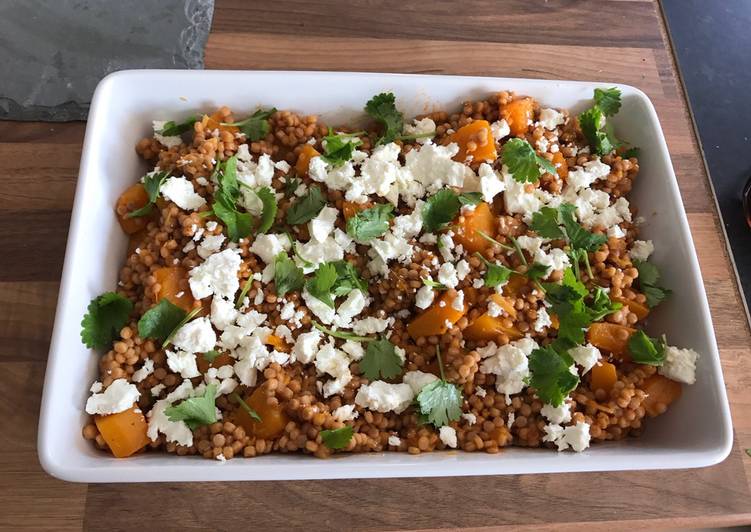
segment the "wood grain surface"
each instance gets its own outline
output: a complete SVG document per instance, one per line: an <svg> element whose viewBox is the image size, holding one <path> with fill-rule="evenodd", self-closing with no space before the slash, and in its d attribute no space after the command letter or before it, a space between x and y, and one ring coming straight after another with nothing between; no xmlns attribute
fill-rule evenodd
<svg viewBox="0 0 751 532"><path fill-rule="evenodd" d="M54 480L41 470L34 449L40 397L84 130L83 123L57 124L0 122L0 250L0 392L0 530L264 530L433 529L437 528L554 530L659 528L751 523L750 459L742 450L751 446L751 373L751 340L702 161L657 5L648 0L515 0L503 2L491 0L415 2L402 1L334 0L223 0L218 3L206 52L206 68L344 70L406 72L611 81L632 84L644 90L655 103L670 149L703 272L731 403L737 442L730 457L720 465L700 470L459 478L137 485L77 485Z"/></svg>

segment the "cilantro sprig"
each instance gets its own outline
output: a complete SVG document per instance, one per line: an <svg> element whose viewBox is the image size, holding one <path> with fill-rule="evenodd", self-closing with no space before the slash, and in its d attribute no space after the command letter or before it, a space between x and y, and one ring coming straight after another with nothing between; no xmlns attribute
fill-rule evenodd
<svg viewBox="0 0 751 532"><path fill-rule="evenodd" d="M621 107L621 94L619 89L614 87L607 89L595 89L594 94L595 103L591 108L581 113L578 118L581 130L594 153L600 155L607 155L623 144L615 136L611 124L607 122L606 117L615 115Z"/></svg>
<svg viewBox="0 0 751 532"><path fill-rule="evenodd" d="M332 262L336 271L336 280L332 287L332 293L336 296L343 296L348 294L353 290L358 289L364 293L368 293L368 285L360 276L353 264L345 260Z"/></svg>
<svg viewBox="0 0 751 532"><path fill-rule="evenodd" d="M558 208L544 207L534 214L530 227L542 237L553 239L565 239L573 249L583 249L589 252L597 251L601 245L608 241L605 235L592 233L588 231L576 221L575 213L576 209L575 204L563 203Z"/></svg>
<svg viewBox="0 0 751 532"><path fill-rule="evenodd" d="M198 121L199 117L194 115L181 122L169 121L165 122L162 128L158 133L163 136L178 136L183 134L192 129L196 121Z"/></svg>
<svg viewBox="0 0 751 532"><path fill-rule="evenodd" d="M274 222L278 209L276 197L273 190L269 187L262 187L256 191L257 197L261 200L263 207L262 213L257 227L255 232L262 234L268 232Z"/></svg>
<svg viewBox="0 0 751 532"><path fill-rule="evenodd" d="M148 196L148 202L140 208L126 214L126 218L133 218L146 216L152 212L155 203L158 197L160 188L169 176L170 172L152 172L145 175L143 179L143 184Z"/></svg>
<svg viewBox="0 0 751 532"><path fill-rule="evenodd" d="M638 330L628 339L628 347L632 360L637 363L658 366L662 365L665 360L666 345L663 339L657 339L649 337L644 331Z"/></svg>
<svg viewBox="0 0 751 532"><path fill-rule="evenodd" d="M365 112L371 117L380 123L382 127L382 133L375 145L387 144L399 138L403 128L403 114L396 109L395 98L394 93L380 93L369 100L365 106Z"/></svg>
<svg viewBox="0 0 751 532"><path fill-rule="evenodd" d="M513 271L505 266L490 261L477 251L475 254L486 266L486 273L484 279L484 286L487 287L494 288L508 281Z"/></svg>
<svg viewBox="0 0 751 532"><path fill-rule="evenodd" d="M419 411L427 423L431 423L437 428L446 425L461 418L463 398L461 390L457 385L446 381L439 347L435 346L441 378L428 384L422 388L416 399Z"/></svg>
<svg viewBox="0 0 751 532"><path fill-rule="evenodd" d="M169 407L165 409L165 413L170 421L184 421L188 427L192 430L200 426L211 424L217 422L215 401L217 388L213 383L205 387L207 388L202 396L195 396L184 400L180 403Z"/></svg>
<svg viewBox="0 0 751 532"><path fill-rule="evenodd" d="M349 340L357 342L371 342L377 339L375 337L359 336L354 333L346 331L336 330L330 329L317 322L313 321L313 326L317 329L326 334L333 337L345 340Z"/></svg>
<svg viewBox="0 0 751 532"><path fill-rule="evenodd" d="M119 335L120 331L126 323L133 308L133 303L123 296L114 292L107 292L91 300L81 323L81 339L86 347L100 349L108 348Z"/></svg>
<svg viewBox="0 0 751 532"><path fill-rule="evenodd" d="M672 292L671 290L663 287L659 284L660 280L660 273L657 267L653 264L647 261L635 261L634 264L637 269L639 274L637 279L639 284L639 288L646 297L648 306L652 309L667 298Z"/></svg>
<svg viewBox="0 0 751 532"><path fill-rule="evenodd" d="M605 116L613 116L618 113L621 106L621 94L619 89L615 87L605 89L596 88L594 91L594 97L595 103Z"/></svg>
<svg viewBox="0 0 751 532"><path fill-rule="evenodd" d="M568 354L559 352L551 346L546 346L532 351L529 357L529 363L530 377L529 382L530 386L536 389L538 397L544 402L557 407L561 405L570 392L574 390L579 383L579 376L573 374L569 369L574 362Z"/></svg>
<svg viewBox="0 0 751 532"><path fill-rule="evenodd" d="M238 127L243 134L250 140L254 142L261 140L267 136L270 130L268 120L276 111L275 107L267 110L259 109L250 116L243 120L236 122L223 122L219 125Z"/></svg>
<svg viewBox="0 0 751 532"><path fill-rule="evenodd" d="M326 430L322 430L320 433L324 445L333 450L341 449L347 447L353 436L354 432L352 426L345 426L338 429Z"/></svg>
<svg viewBox="0 0 751 532"><path fill-rule="evenodd" d="M358 212L347 221L346 228L347 234L355 240L359 242L365 242L381 236L388 230L390 221L394 216L393 212L394 208L393 204L389 203L382 203Z"/></svg>
<svg viewBox="0 0 751 532"><path fill-rule="evenodd" d="M305 284L305 280L303 270L297 266L293 260L291 260L285 252L281 252L275 257L274 266L275 264L274 279L277 297L281 297L289 292L301 290Z"/></svg>
<svg viewBox="0 0 751 532"><path fill-rule="evenodd" d="M324 151L321 156L323 160L335 167L340 166L352 159L355 148L361 145L362 141L357 137L366 133L362 131L354 133L341 133L335 134L329 128L329 134L324 137Z"/></svg>
<svg viewBox="0 0 751 532"><path fill-rule="evenodd" d="M448 287L443 284L439 282L437 282L429 278L421 278L422 281L424 285L434 289L435 290L448 290Z"/></svg>
<svg viewBox="0 0 751 532"><path fill-rule="evenodd" d="M140 338L153 338L160 342L164 342L188 314L183 309L175 305L165 298L162 298L158 303L143 314L138 323L138 330Z"/></svg>
<svg viewBox="0 0 751 532"><path fill-rule="evenodd" d="M502 159L503 163L516 181L523 183L528 182L533 183L539 180L541 174L545 172L556 175L556 170L554 165L546 159L538 155L530 144L526 140L518 138L514 138L503 144Z"/></svg>
<svg viewBox="0 0 751 532"><path fill-rule="evenodd" d="M450 189L442 189L435 194L428 198L422 210L422 217L425 230L429 232L433 232L445 228L451 221L455 219L463 205L476 205L480 202L482 197L480 193L471 192L458 194Z"/></svg>
<svg viewBox="0 0 751 532"><path fill-rule="evenodd" d="M326 204L326 201L321 190L318 186L312 186L303 197L299 199L291 206L287 212L286 219L287 223L291 225L297 225L305 223L316 217Z"/></svg>
<svg viewBox="0 0 751 532"><path fill-rule="evenodd" d="M239 211L236 205L240 195L240 186L237 179L237 156L232 156L223 163L221 170L215 173L218 186L214 193L214 202L212 206L213 212L223 223L227 230L229 239L234 242L251 234L252 230L252 218L249 213Z"/></svg>
<svg viewBox="0 0 751 532"><path fill-rule="evenodd" d="M390 379L400 374L403 369L403 362L396 352L394 344L384 337L378 338L380 339L369 342L364 356L359 365L362 372L369 380Z"/></svg>
<svg viewBox="0 0 751 532"><path fill-rule="evenodd" d="M331 263L324 263L319 266L312 277L305 284L306 291L329 307L334 308L334 300L332 290L337 280L337 273L335 265Z"/></svg>

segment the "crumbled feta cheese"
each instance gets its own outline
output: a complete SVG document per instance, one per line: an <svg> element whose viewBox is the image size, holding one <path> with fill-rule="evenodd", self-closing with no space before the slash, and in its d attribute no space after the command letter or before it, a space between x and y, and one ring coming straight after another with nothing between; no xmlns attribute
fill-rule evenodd
<svg viewBox="0 0 751 532"><path fill-rule="evenodd" d="M449 261L455 259L452 252L455 246L454 242L452 238L453 233L450 230L449 232L442 234L438 237L438 249L441 256L445 261Z"/></svg>
<svg viewBox="0 0 751 532"><path fill-rule="evenodd" d="M474 174L468 165L452 160L459 150L457 143L451 143L446 146L435 145L431 141L427 141L419 150L411 150L405 157L405 168L411 175L413 181L422 185L427 191L432 193L448 186L461 188L466 177Z"/></svg>
<svg viewBox="0 0 751 532"><path fill-rule="evenodd" d="M584 163L583 167L576 167L568 172L567 185L577 190L591 187L595 181L606 178L610 172L610 166L600 161L600 159L596 159Z"/></svg>
<svg viewBox="0 0 751 532"><path fill-rule="evenodd" d="M155 398L159 396L166 386L164 384L160 383L151 388L150 391L151 395Z"/></svg>
<svg viewBox="0 0 751 532"><path fill-rule="evenodd" d="M159 432L164 434L168 442L174 442L184 446L191 446L193 443L193 434L191 430L184 421L171 421L164 411L171 406L171 402L167 398L156 402L148 414L148 425L147 434L151 441L157 441Z"/></svg>
<svg viewBox="0 0 751 532"><path fill-rule="evenodd" d="M391 434L388 438L388 445L392 446L397 447L401 445L401 440L398 436L392 435Z"/></svg>
<svg viewBox="0 0 751 532"><path fill-rule="evenodd" d="M488 303L487 312L489 317L498 317L502 315L504 311L502 307L495 301L491 299Z"/></svg>
<svg viewBox="0 0 751 532"><path fill-rule="evenodd" d="M466 260L462 259L457 263L455 268L456 270L457 277L460 281L465 279L471 270L469 264Z"/></svg>
<svg viewBox="0 0 751 532"><path fill-rule="evenodd" d="M478 289L482 288L484 285L484 279L481 277L474 279L472 283L473 288Z"/></svg>
<svg viewBox="0 0 751 532"><path fill-rule="evenodd" d="M250 192L261 187L271 187L274 172L274 164L271 158L268 154L261 154L257 162L253 162L247 144L242 144L238 147L237 154L237 181L246 185L240 190Z"/></svg>
<svg viewBox="0 0 751 532"><path fill-rule="evenodd" d="M423 387L432 382L439 380L437 376L433 374L420 371L407 371L403 377L403 382L410 386L415 396L419 394Z"/></svg>
<svg viewBox="0 0 751 532"><path fill-rule="evenodd" d="M292 355L296 360L305 364L309 363L313 361L318 351L318 346L321 339L321 333L316 329L314 329L309 332L303 333L298 336L295 344L292 350Z"/></svg>
<svg viewBox="0 0 751 532"><path fill-rule="evenodd" d="M107 389L102 393L94 393L88 398L85 409L88 414L92 415L96 414L103 415L113 414L125 411L131 407L140 398L140 393L135 385L127 382L127 380L121 378L113 381Z"/></svg>
<svg viewBox="0 0 751 532"><path fill-rule="evenodd" d="M359 414L355 409L355 405L351 404L347 404L339 407L332 412L332 417L337 421L342 422L351 421L357 418Z"/></svg>
<svg viewBox="0 0 751 532"><path fill-rule="evenodd" d="M276 257L279 253L291 250L291 243L289 237L285 234L263 234L257 235L249 250L261 258L266 265L273 265Z"/></svg>
<svg viewBox="0 0 751 532"><path fill-rule="evenodd" d="M341 349L348 354L353 361L357 361L361 360L364 356L365 352L363 347L361 343L350 340L346 340L343 345L342 343Z"/></svg>
<svg viewBox="0 0 751 532"><path fill-rule="evenodd" d="M550 130L554 130L559 125L564 124L565 120L565 116L561 113L554 109L546 108L540 111L539 122L545 129Z"/></svg>
<svg viewBox="0 0 751 532"><path fill-rule="evenodd" d="M299 267L303 269L306 274L316 270L319 265L326 262L334 262L344 259L344 250L334 237L328 236L323 242L319 242L314 239L309 240L307 243L297 246L296 250L299 257L296 257L296 261Z"/></svg>
<svg viewBox="0 0 751 532"><path fill-rule="evenodd" d="M411 125L406 123L404 124L403 131L404 135L411 136L417 136L416 142L423 144L431 138L427 134L435 135L436 129L436 124L431 118L423 118L422 120L414 119Z"/></svg>
<svg viewBox="0 0 751 532"><path fill-rule="evenodd" d="M586 374L601 358L601 354L598 348L588 343L587 345L581 346L577 346L569 350L569 353L576 363L582 366L582 374Z"/></svg>
<svg viewBox="0 0 751 532"><path fill-rule="evenodd" d="M182 140L181 136L177 135L171 136L165 136L160 133L164 128L167 121L158 121L154 120L152 124L154 132L154 138L164 146L168 148L179 146L182 144Z"/></svg>
<svg viewBox="0 0 751 532"><path fill-rule="evenodd" d="M154 361L149 358L144 361L144 363L141 368L135 371L132 376L132 381L138 383L142 382L148 376L153 373L154 369Z"/></svg>
<svg viewBox="0 0 751 532"><path fill-rule="evenodd" d="M481 163L478 173L480 181L480 187L483 198L486 203L491 203L496 195L504 191L506 187L504 180L488 163Z"/></svg>
<svg viewBox="0 0 751 532"><path fill-rule="evenodd" d="M578 422L574 425L563 428L563 442L570 447L576 452L581 452L590 446L590 425L585 422Z"/></svg>
<svg viewBox="0 0 751 532"><path fill-rule="evenodd" d="M103 388L103 384L99 381L95 381L91 386L90 388L90 392L95 393L99 393L101 392Z"/></svg>
<svg viewBox="0 0 751 532"><path fill-rule="evenodd" d="M414 398L414 394L410 385L404 383L392 384L379 380L365 385L361 385L355 397L355 403L359 406L382 413L393 411L398 414L404 411L412 402Z"/></svg>
<svg viewBox="0 0 751 532"><path fill-rule="evenodd" d="M433 288L424 284L418 291L417 290L415 304L418 308L425 309L429 307L433 302L435 296L435 292Z"/></svg>
<svg viewBox="0 0 751 532"><path fill-rule="evenodd" d="M623 238L627 235L619 225L613 225L612 227L608 228L607 233L608 238L614 238L618 239Z"/></svg>
<svg viewBox="0 0 751 532"><path fill-rule="evenodd" d="M394 319L390 318L383 319L374 317L369 317L355 321L352 328L354 333L359 336L363 336L380 333L393 323Z"/></svg>
<svg viewBox="0 0 751 532"><path fill-rule="evenodd" d="M452 301L452 305L451 305L453 309L458 311L463 312L465 307L464 298L464 292L461 290L459 290L456 295L456 296Z"/></svg>
<svg viewBox="0 0 751 532"><path fill-rule="evenodd" d="M316 241L320 243L325 241L333 231L338 215L338 210L331 207L324 207L308 224L310 236Z"/></svg>
<svg viewBox="0 0 751 532"><path fill-rule="evenodd" d="M541 414L552 423L557 424L568 423L571 419L570 404L563 402L560 406L556 407L550 404L545 404L541 410Z"/></svg>
<svg viewBox="0 0 751 532"><path fill-rule="evenodd" d="M660 374L670 379L687 384L692 384L695 382L696 362L699 356L697 352L691 349L681 349L671 346L667 346L665 353L665 360L662 366L658 370Z"/></svg>
<svg viewBox="0 0 751 532"><path fill-rule="evenodd" d="M336 315L336 312L334 308L330 307L325 303L321 301L306 290L304 290L302 295L305 303L308 308L319 320L325 324L333 324Z"/></svg>
<svg viewBox="0 0 751 532"><path fill-rule="evenodd" d="M482 362L479 370L483 373L496 375L496 390L506 395L508 402L510 395L521 392L525 386L525 381L529 375L528 362L528 357L534 349L539 347L535 341L527 337L511 343L495 348L495 353L491 356L487 356Z"/></svg>
<svg viewBox="0 0 751 532"><path fill-rule="evenodd" d="M639 260L644 261L648 260L649 256L654 252L654 243L650 240L645 241L639 240L635 240L630 251L630 256L632 260Z"/></svg>
<svg viewBox="0 0 751 532"><path fill-rule="evenodd" d="M234 303L221 297L212 297L211 312L210 320L218 330L223 330L234 323L239 314L235 307Z"/></svg>
<svg viewBox="0 0 751 532"><path fill-rule="evenodd" d="M183 253L188 253L196 248L195 241L191 240L182 248Z"/></svg>
<svg viewBox="0 0 751 532"><path fill-rule="evenodd" d="M177 330L172 340L173 345L179 349L191 353L201 353L209 351L214 348L216 341L216 335L207 317L202 317L190 321Z"/></svg>
<svg viewBox="0 0 751 532"><path fill-rule="evenodd" d="M549 142L547 138L543 137L539 138L535 143L538 150L542 153L546 153L548 150Z"/></svg>
<svg viewBox="0 0 751 532"><path fill-rule="evenodd" d="M534 330L537 332L541 332L547 327L551 327L552 323L551 319L547 311L543 306L537 312L537 317L534 323Z"/></svg>
<svg viewBox="0 0 751 532"><path fill-rule="evenodd" d="M370 302L370 298L365 296L361 290L355 289L350 292L346 300L340 304L336 312L335 322L340 327L348 327L354 317L361 313Z"/></svg>
<svg viewBox="0 0 751 532"><path fill-rule="evenodd" d="M167 199L173 202L182 209L187 210L196 210L206 204L206 200L194 191L193 184L184 177L173 177L168 178L160 187L160 193Z"/></svg>
<svg viewBox="0 0 751 532"><path fill-rule="evenodd" d="M501 119L500 121L496 121L490 124L491 132L495 142L500 142L504 138L510 134L510 129L509 125L505 119Z"/></svg>
<svg viewBox="0 0 751 532"><path fill-rule="evenodd" d="M217 235L206 235L198 246L197 251L199 256L206 259L211 255L217 252L221 249L221 246L225 239L224 235L221 234Z"/></svg>
<svg viewBox="0 0 751 532"><path fill-rule="evenodd" d="M316 368L320 374L326 373L335 378L335 381L329 381L324 384L324 397L340 393L347 384L351 381L352 377L349 367L350 360L345 353L335 348L333 341L320 348L315 359L315 364Z"/></svg>
<svg viewBox="0 0 751 532"><path fill-rule="evenodd" d="M475 424L476 424L477 420L476 415L473 413L464 413L460 416L465 420L466 420L468 425L471 426Z"/></svg>
<svg viewBox="0 0 751 532"><path fill-rule="evenodd" d="M452 427L448 426L442 426L439 430L439 437L442 443L447 446L452 448L456 448L458 443L457 438L456 430Z"/></svg>
<svg viewBox="0 0 751 532"><path fill-rule="evenodd" d="M232 300L239 287L239 281L237 276L241 263L240 255L232 250L226 249L223 251L212 255L203 263L193 268L189 273L189 283L193 297L197 299L202 299L213 294Z"/></svg>
<svg viewBox="0 0 751 532"><path fill-rule="evenodd" d="M458 285L459 281L456 270L455 266L451 263L447 262L442 264L438 272L438 282L442 284L448 288L454 288Z"/></svg>
<svg viewBox="0 0 751 532"><path fill-rule="evenodd" d="M438 239L434 233L425 233L420 237L418 241L423 244L432 245L436 244L438 240Z"/></svg>
<svg viewBox="0 0 751 532"><path fill-rule="evenodd" d="M479 386L477 386L475 390L475 395L477 395L479 397L483 398L487 395L487 391L483 388Z"/></svg>
<svg viewBox="0 0 751 532"><path fill-rule="evenodd" d="M167 360L167 365L172 372L180 374L183 378L188 379L201 375L197 367L196 355L192 352L166 350Z"/></svg>
<svg viewBox="0 0 751 532"><path fill-rule="evenodd" d="M509 412L507 419L506 425L509 430L513 427L515 420L515 412L511 411L513 412Z"/></svg>
<svg viewBox="0 0 751 532"><path fill-rule="evenodd" d="M282 160L274 162L274 167L278 170L279 170L284 174L288 173L291 168L290 164L285 161Z"/></svg>

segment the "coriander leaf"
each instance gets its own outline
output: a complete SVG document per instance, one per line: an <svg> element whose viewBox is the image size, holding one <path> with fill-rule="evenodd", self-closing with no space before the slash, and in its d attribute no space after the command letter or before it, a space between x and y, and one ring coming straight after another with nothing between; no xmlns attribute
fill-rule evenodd
<svg viewBox="0 0 751 532"><path fill-rule="evenodd" d="M567 239L573 248L578 249L583 249L593 252L598 250L601 245L608 241L606 235L591 233L585 229L576 221L575 214L576 207L572 204L564 203L558 208L560 221L564 228Z"/></svg>
<svg viewBox="0 0 751 532"><path fill-rule="evenodd" d="M257 233L265 233L270 229L274 222L278 208L276 197L272 189L268 187L263 187L256 191L257 196L262 201L263 208L260 220L257 229Z"/></svg>
<svg viewBox="0 0 751 532"><path fill-rule="evenodd" d="M567 268L564 272L562 283L545 283L546 300L551 306L552 313L556 314L559 318L558 338L570 341L576 344L584 344L584 330L591 323L590 314L584 302L584 298L588 293L587 289L575 276L571 268Z"/></svg>
<svg viewBox="0 0 751 532"><path fill-rule="evenodd" d="M275 266L274 279L277 297L281 297L289 292L301 290L305 283L303 270L298 267L295 262L290 259L285 252L280 252L275 258Z"/></svg>
<svg viewBox="0 0 751 532"><path fill-rule="evenodd" d="M615 148L621 144L615 137L611 125L606 122L605 116L600 108L596 104L593 107L580 114L578 118L580 127L594 153L598 155L606 155L612 152Z"/></svg>
<svg viewBox="0 0 751 532"><path fill-rule="evenodd" d="M645 334L643 330L639 330L632 334L628 341L628 347L632 360L637 363L658 366L664 364L666 347L663 340L651 338Z"/></svg>
<svg viewBox="0 0 751 532"><path fill-rule="evenodd" d="M162 298L158 303L143 314L138 323L138 333L141 338L152 338L157 340L162 343L185 317L187 314L183 309L173 304L166 298Z"/></svg>
<svg viewBox="0 0 751 532"><path fill-rule="evenodd" d="M382 337L377 340L370 342L367 347L365 354L359 365L362 372L371 382L380 378L389 379L401 374L403 363L404 363L397 353L394 344L384 337Z"/></svg>
<svg viewBox="0 0 751 532"><path fill-rule="evenodd" d="M197 116L191 116L184 121L177 123L174 121L167 121L159 132L160 135L165 136L179 136L191 130L199 117Z"/></svg>
<svg viewBox="0 0 751 532"><path fill-rule="evenodd" d="M427 278L421 278L422 281L424 285L432 288L436 290L446 290L448 289L444 284L431 280L433 279Z"/></svg>
<svg viewBox="0 0 751 532"><path fill-rule="evenodd" d="M140 208L127 214L125 218L130 218L141 217L150 214L158 197L160 188L164 182L169 176L169 172L152 172L145 175L143 179L143 184L148 196L148 202Z"/></svg>
<svg viewBox="0 0 751 532"><path fill-rule="evenodd" d="M347 221L346 228L347 234L355 240L359 242L365 242L381 236L388 230L390 221L394 216L393 212L394 208L393 204L389 203L383 203L358 212Z"/></svg>
<svg viewBox="0 0 751 532"><path fill-rule="evenodd" d="M425 230L429 232L434 232L443 228L455 218L459 212L462 204L456 193L449 189L443 189L427 199L422 210L422 216Z"/></svg>
<svg viewBox="0 0 751 532"><path fill-rule="evenodd" d="M636 157L640 156L639 155L640 149L637 147L632 147L627 150L622 154L622 158L624 159L628 159Z"/></svg>
<svg viewBox="0 0 751 532"><path fill-rule="evenodd" d="M335 167L340 166L352 159L355 148L361 145L362 141L354 134L334 134L329 129L329 135L323 138L324 152L321 156L323 160Z"/></svg>
<svg viewBox="0 0 751 532"><path fill-rule="evenodd" d="M559 226L559 213L558 209L549 207L544 207L533 214L532 221L529 227L533 230L540 236L544 238L555 239L560 239L565 238L565 235Z"/></svg>
<svg viewBox="0 0 751 532"><path fill-rule="evenodd" d="M502 160L515 180L522 183L527 182L533 183L539 180L540 175L543 171L556 175L556 170L553 164L546 159L537 155L531 145L524 139L514 138L503 144Z"/></svg>
<svg viewBox="0 0 751 532"><path fill-rule="evenodd" d="M239 198L240 194L239 184L237 178L237 156L233 156L222 163L221 170L217 175L217 179L219 186L219 192L224 195L233 203Z"/></svg>
<svg viewBox="0 0 751 532"><path fill-rule="evenodd" d="M192 430L200 426L211 424L217 422L215 401L216 395L216 385L212 384L206 386L203 396L196 396L186 399L177 405L173 405L165 409L165 413L170 421L184 421L188 427Z"/></svg>
<svg viewBox="0 0 751 532"><path fill-rule="evenodd" d="M221 125L228 126L238 127L243 134L250 140L255 142L261 140L267 136L270 130L268 120L276 111L275 107L267 110L259 109L249 117L239 122L221 123Z"/></svg>
<svg viewBox="0 0 751 532"><path fill-rule="evenodd" d="M452 421L458 420L461 416L463 399L461 391L457 385L441 379L432 382L423 387L416 399L421 414L425 416L427 422L432 424L437 428L447 425Z"/></svg>
<svg viewBox="0 0 751 532"><path fill-rule="evenodd" d="M302 183L302 181L299 177L288 175L285 181L284 191L285 197L291 197L299 187Z"/></svg>
<svg viewBox="0 0 751 532"><path fill-rule="evenodd" d="M91 300L86 313L81 321L81 339L86 347L99 349L108 348L118 336L120 331L126 323L133 308L132 301L114 292L107 292Z"/></svg>
<svg viewBox="0 0 751 532"><path fill-rule="evenodd" d="M461 205L478 205L482 200L482 193L478 192L465 192L458 195L458 199Z"/></svg>
<svg viewBox="0 0 751 532"><path fill-rule="evenodd" d="M354 432L352 426L345 426L338 429L328 430L322 430L320 434L324 444L329 448L335 450L347 447L353 436Z"/></svg>
<svg viewBox="0 0 751 532"><path fill-rule="evenodd" d="M510 276L514 271L504 266L490 261L477 251L475 255L482 260L486 267L486 272L484 280L484 286L494 288L508 281Z"/></svg>
<svg viewBox="0 0 751 532"><path fill-rule="evenodd" d="M596 322L601 320L608 315L622 308L622 304L611 300L608 295L602 287L596 286L592 295L593 302L587 306L591 322Z"/></svg>
<svg viewBox="0 0 751 532"><path fill-rule="evenodd" d="M529 355L530 385L536 389L537 394L544 403L548 403L556 407L560 406L571 391L575 389L579 382L579 377L570 372L571 361L567 360L552 348L548 346L536 349Z"/></svg>
<svg viewBox="0 0 751 532"><path fill-rule="evenodd" d="M286 220L289 225L297 225L305 223L314 218L322 210L326 203L326 201L319 187L313 185L304 196L296 201L287 211Z"/></svg>
<svg viewBox="0 0 751 532"><path fill-rule="evenodd" d="M633 261L639 274L637 278L641 292L647 297L647 305L651 308L655 307L670 295L672 291L659 285L660 275L658 268L653 264L647 261Z"/></svg>
<svg viewBox="0 0 751 532"><path fill-rule="evenodd" d="M227 229L228 236L231 241L235 242L250 235L252 231L252 216L248 213L238 211L234 203L229 203L226 197L214 195L216 200L212 207L215 216L221 220Z"/></svg>
<svg viewBox="0 0 751 532"><path fill-rule="evenodd" d="M346 340L350 340L358 342L368 342L376 340L372 337L363 336L359 336L351 332L339 330L333 330L326 327L314 321L313 326L317 329L333 337L342 339Z"/></svg>
<svg viewBox="0 0 751 532"><path fill-rule="evenodd" d="M365 106L365 112L382 125L383 129L381 137L377 141L376 145L387 144L397 139L401 134L403 127L403 114L396 109L395 101L395 97L393 93L380 93L369 100Z"/></svg>
<svg viewBox="0 0 751 532"><path fill-rule="evenodd" d="M331 263L326 263L319 266L315 272L313 277L306 282L305 289L313 296L330 307L334 309L334 301L332 295L332 289L337 279L337 274L336 267Z"/></svg>
<svg viewBox="0 0 751 532"><path fill-rule="evenodd" d="M369 292L367 282L361 279L353 264L345 260L341 260L332 263L336 270L337 278L331 290L335 296L341 296L349 294L353 289L358 289L365 293Z"/></svg>
<svg viewBox="0 0 751 532"><path fill-rule="evenodd" d="M543 278L547 276L551 267L550 266L534 262L528 269L525 274L528 279L533 280L538 280Z"/></svg>
<svg viewBox="0 0 751 532"><path fill-rule="evenodd" d="M216 350L211 350L206 352L202 354L203 358L208 362L211 364L218 357L220 353Z"/></svg>
<svg viewBox="0 0 751 532"><path fill-rule="evenodd" d="M235 391L231 395L243 410L253 419L259 422L262 422L262 419L258 413L247 404L239 394L239 393Z"/></svg>
<svg viewBox="0 0 751 532"><path fill-rule="evenodd" d="M253 280L252 274L244 283L240 292L235 302L235 308L239 309L243 306L243 302L249 291L252 286Z"/></svg>
<svg viewBox="0 0 751 532"><path fill-rule="evenodd" d="M594 91L594 97L595 103L605 116L613 116L618 112L621 106L621 93L619 89L615 87L603 89L596 88Z"/></svg>

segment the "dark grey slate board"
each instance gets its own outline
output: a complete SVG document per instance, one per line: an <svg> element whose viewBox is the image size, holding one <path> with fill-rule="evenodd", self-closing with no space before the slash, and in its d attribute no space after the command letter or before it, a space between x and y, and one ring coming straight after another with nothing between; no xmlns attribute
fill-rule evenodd
<svg viewBox="0 0 751 532"><path fill-rule="evenodd" d="M85 120L95 85L106 75L115 71L134 68L203 68L203 51L210 30L215 0L0 0L0 119L58 121Z"/></svg>
<svg viewBox="0 0 751 532"><path fill-rule="evenodd" d="M751 307L751 228L747 225L743 211L741 194L744 184L751 174L751 30L751 0L663 0L662 4L681 74L684 82L728 238L747 304Z"/></svg>

